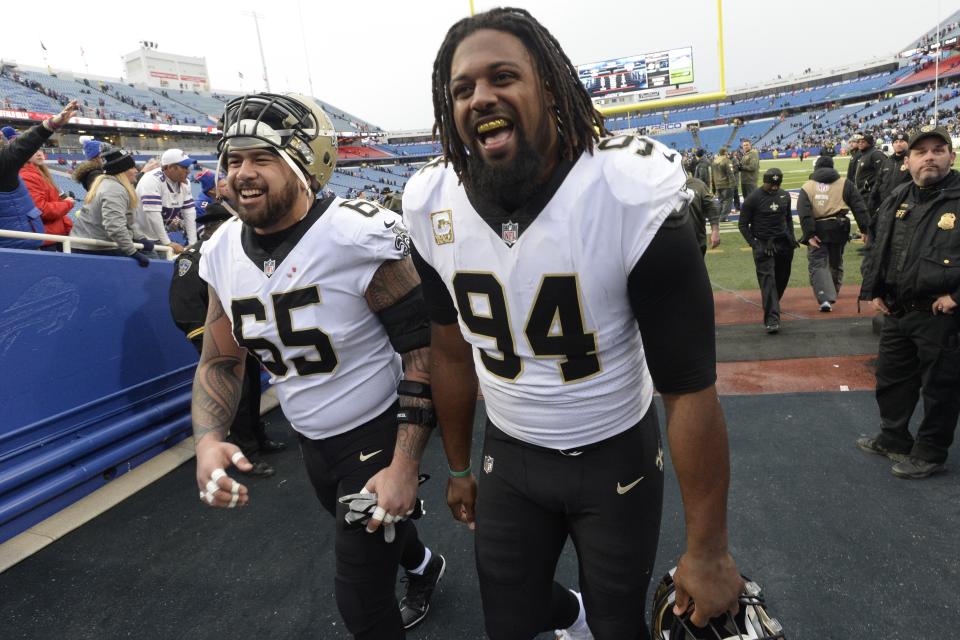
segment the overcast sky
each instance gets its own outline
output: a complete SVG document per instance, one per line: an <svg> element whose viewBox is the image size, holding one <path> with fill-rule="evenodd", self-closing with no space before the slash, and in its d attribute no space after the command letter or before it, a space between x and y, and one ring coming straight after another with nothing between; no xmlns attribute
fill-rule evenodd
<svg viewBox="0 0 960 640"><path fill-rule="evenodd" d="M430 88L432 62L448 27L470 13L470 0L324 0L169 2L158 0L152 13L146 3L110 4L47 0L39 22L25 10L18 19L9 12L0 46L0 56L28 65L62 68L117 78L123 74L122 55L137 49L139 40L157 41L160 51L205 57L213 87L235 91L263 90L262 71L252 11L258 13L271 90L309 92L311 76L315 96L389 130L430 128L433 122ZM958 0L725 0L723 17L727 89L803 71L806 67L829 68L894 53L960 7ZM702 91L717 91L716 0L589 0L582 2L547 0L514 0L513 5L526 8L552 31L575 64L693 45L696 86ZM477 12L504 3L474 0ZM45 63L39 41L47 47Z"/></svg>

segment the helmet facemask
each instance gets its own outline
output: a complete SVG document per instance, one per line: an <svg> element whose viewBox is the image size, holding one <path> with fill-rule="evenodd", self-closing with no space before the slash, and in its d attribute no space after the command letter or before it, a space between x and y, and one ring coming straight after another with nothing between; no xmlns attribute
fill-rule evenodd
<svg viewBox="0 0 960 640"><path fill-rule="evenodd" d="M219 167L223 165L225 155L231 150L266 148L277 152L285 161L308 190L315 194L329 181L336 163L337 135L329 119L316 102L307 97L294 94L283 95L264 93L239 97L227 103L220 125L224 134L218 145Z"/></svg>

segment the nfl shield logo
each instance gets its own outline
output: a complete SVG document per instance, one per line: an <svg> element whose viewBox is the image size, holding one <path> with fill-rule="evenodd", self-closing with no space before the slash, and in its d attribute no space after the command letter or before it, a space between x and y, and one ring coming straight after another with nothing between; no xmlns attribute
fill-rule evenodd
<svg viewBox="0 0 960 640"><path fill-rule="evenodd" d="M517 241L519 233L519 224L511 221L511 222L502 223L501 237L508 246L512 246Z"/></svg>
<svg viewBox="0 0 960 640"><path fill-rule="evenodd" d="M485 455L484 458L483 468L484 472L488 474L492 472L494 463L493 457L489 455Z"/></svg>
<svg viewBox="0 0 960 640"><path fill-rule="evenodd" d="M274 259L270 259L263 262L263 271L265 275L269 277L273 274L275 270L276 262Z"/></svg>

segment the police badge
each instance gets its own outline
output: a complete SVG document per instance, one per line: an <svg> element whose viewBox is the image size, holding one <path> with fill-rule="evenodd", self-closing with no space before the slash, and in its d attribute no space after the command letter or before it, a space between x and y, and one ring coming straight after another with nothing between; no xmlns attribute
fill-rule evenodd
<svg viewBox="0 0 960 640"><path fill-rule="evenodd" d="M268 259L263 262L263 271L266 276L269 277L274 273L276 265L276 261L273 259Z"/></svg>
<svg viewBox="0 0 960 640"><path fill-rule="evenodd" d="M502 223L501 228L501 239L509 246L511 246L517 242L519 234L519 224L511 221L509 222Z"/></svg>
<svg viewBox="0 0 960 640"><path fill-rule="evenodd" d="M937 226L942 230L951 230L955 228L956 219L956 215L953 213L944 213L940 218Z"/></svg>

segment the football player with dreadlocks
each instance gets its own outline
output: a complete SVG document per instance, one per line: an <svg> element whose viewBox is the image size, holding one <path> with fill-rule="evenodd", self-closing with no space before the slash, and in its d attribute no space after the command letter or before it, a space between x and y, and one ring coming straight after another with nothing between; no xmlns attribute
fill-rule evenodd
<svg viewBox="0 0 960 640"><path fill-rule="evenodd" d="M252 467L238 447L224 440L240 395L246 351L252 351L269 372L283 411L299 438L307 473L323 508L335 517L335 598L348 630L359 640L396 640L425 617L434 588L445 570L445 558L422 545L410 517L416 517L419 461L434 424L429 374L429 328L417 275L409 256L409 238L398 215L369 202L317 196L332 174L336 159L336 133L324 112L310 97L263 93L240 97L225 105L219 154L238 219L224 223L201 249L200 275L209 285L209 306L203 336L203 348L194 383L192 406L200 499L212 506L228 508L248 504L249 490L225 473L232 463L245 472ZM405 567L409 581L406 596L398 606L394 592L398 564Z"/></svg>
<svg viewBox="0 0 960 640"><path fill-rule="evenodd" d="M559 629L560 638L619 640L649 638L643 607L658 544L663 488L663 459L653 393L658 388L667 408L669 442L686 509L687 547L676 572L676 606L700 625L723 611L736 612L743 582L727 547L726 502L729 478L726 427L716 391L714 323L711 288L684 205L688 198L680 155L655 141L630 135L607 137L603 122L556 39L525 10L502 7L462 20L449 29L432 69L435 125L444 152L409 181L402 201L432 321L431 361L434 396L450 470L447 499L454 517L475 526L476 557L487 634L495 640L528 640L544 630ZM579 559L581 596L554 582L555 565L568 537L572 538ZM478 490L471 462L472 427L478 381L485 401L487 423Z"/></svg>

